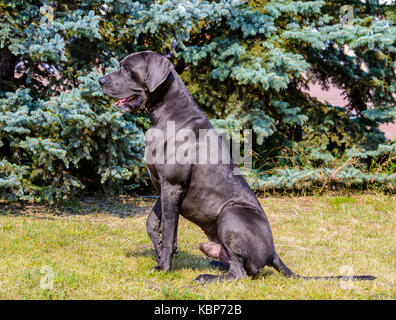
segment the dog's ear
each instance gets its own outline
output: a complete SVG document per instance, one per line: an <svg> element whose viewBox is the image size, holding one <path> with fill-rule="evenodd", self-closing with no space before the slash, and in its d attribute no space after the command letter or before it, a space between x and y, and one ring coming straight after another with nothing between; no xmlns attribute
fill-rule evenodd
<svg viewBox="0 0 396 320"><path fill-rule="evenodd" d="M153 92L157 87L165 81L173 67L172 63L166 58L162 56L157 53L151 51L147 51L144 56L145 56L147 68L146 80L146 84L149 92Z"/></svg>

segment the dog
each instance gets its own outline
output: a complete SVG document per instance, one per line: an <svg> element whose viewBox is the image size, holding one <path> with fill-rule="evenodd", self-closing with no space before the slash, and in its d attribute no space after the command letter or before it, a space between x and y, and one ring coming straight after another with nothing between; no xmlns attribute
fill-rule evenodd
<svg viewBox="0 0 396 320"><path fill-rule="evenodd" d="M348 280L374 280L374 276L353 276L303 277L291 271L282 261L276 252L269 222L254 193L241 174L235 174L238 169L232 161L209 163L201 163L194 161L180 163L173 161L176 149L183 147L184 140L174 138L178 131L186 130L198 135L201 131L206 132L206 137L214 138L216 147L221 154L228 154L225 146L206 116L196 103L169 60L157 53L150 51L143 51L129 55L120 62L120 69L98 79L104 94L116 99L116 106L122 112L147 112L151 118L152 126L146 133L145 145L146 149L145 156L154 150L165 154L162 161L149 161L146 165L152 182L160 197L155 204L147 219L147 232L154 246L157 261L156 270L170 271L172 258L177 251L177 231L179 214L199 226L208 237L209 243L199 244L199 249L208 256L221 261L229 271L222 275L201 274L194 281L201 283L239 279L247 275L255 277L265 265L271 266L287 277L307 279L327 279L334 278ZM187 150L202 146L201 140L191 140ZM157 137L159 132L163 139L146 139L150 136ZM168 129L169 123L173 124L173 132Z"/></svg>

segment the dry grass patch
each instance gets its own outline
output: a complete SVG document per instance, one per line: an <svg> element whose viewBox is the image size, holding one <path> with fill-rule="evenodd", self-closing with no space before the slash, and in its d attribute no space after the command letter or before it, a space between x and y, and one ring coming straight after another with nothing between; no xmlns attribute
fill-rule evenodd
<svg viewBox="0 0 396 320"><path fill-rule="evenodd" d="M346 284L336 280L326 281L308 281L284 278L271 268L264 268L258 280L246 279L231 283L221 283L202 286L191 281L201 273L219 274L223 272L210 266L209 262L197 248L197 243L206 241L205 234L196 226L181 217L179 225L179 254L175 255L172 272L166 273L152 272L155 262L153 249L145 228L146 217L156 199L125 196L109 198L91 197L69 202L58 206L10 204L0 203L0 299L395 299L395 223L396 201L394 196L378 194L361 194L344 197L329 195L305 197L275 197L259 198L270 221L278 253L292 270L302 275L313 276L334 275L349 271L355 274L374 274L378 280L355 282ZM48 270L53 272L53 287L44 289L48 275Z"/></svg>

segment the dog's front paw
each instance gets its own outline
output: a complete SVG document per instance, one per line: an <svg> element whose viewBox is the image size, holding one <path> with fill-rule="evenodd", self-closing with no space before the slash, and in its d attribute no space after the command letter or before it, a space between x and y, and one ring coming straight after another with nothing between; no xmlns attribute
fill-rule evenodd
<svg viewBox="0 0 396 320"><path fill-rule="evenodd" d="M162 271L166 272L170 271L171 266L169 265L171 264L159 262L154 268L156 271Z"/></svg>

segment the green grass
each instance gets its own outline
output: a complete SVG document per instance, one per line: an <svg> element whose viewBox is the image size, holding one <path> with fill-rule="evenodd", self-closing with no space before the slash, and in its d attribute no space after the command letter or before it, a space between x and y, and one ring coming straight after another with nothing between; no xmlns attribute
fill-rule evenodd
<svg viewBox="0 0 396 320"><path fill-rule="evenodd" d="M209 262L197 248L197 244L206 241L206 237L198 227L181 217L179 224L179 253L174 256L172 272L167 273L151 271L155 265L154 252L145 228L146 217L154 202L136 197L87 198L57 206L9 204L0 204L0 299L395 299L395 223L396 197L378 194L362 194L346 197L326 196L296 197L277 197L261 198L260 201L270 221L278 254L292 270L302 275L313 276L341 274L343 268L351 268L354 274L372 274L378 278L374 281L362 281L345 284L337 280L323 281L308 281L285 278L269 267L264 268L259 278L255 280L248 278L234 282L200 285L191 281L201 273L219 274L223 272L210 267ZM45 289L46 280L52 275L47 270L53 271L53 288Z"/></svg>

